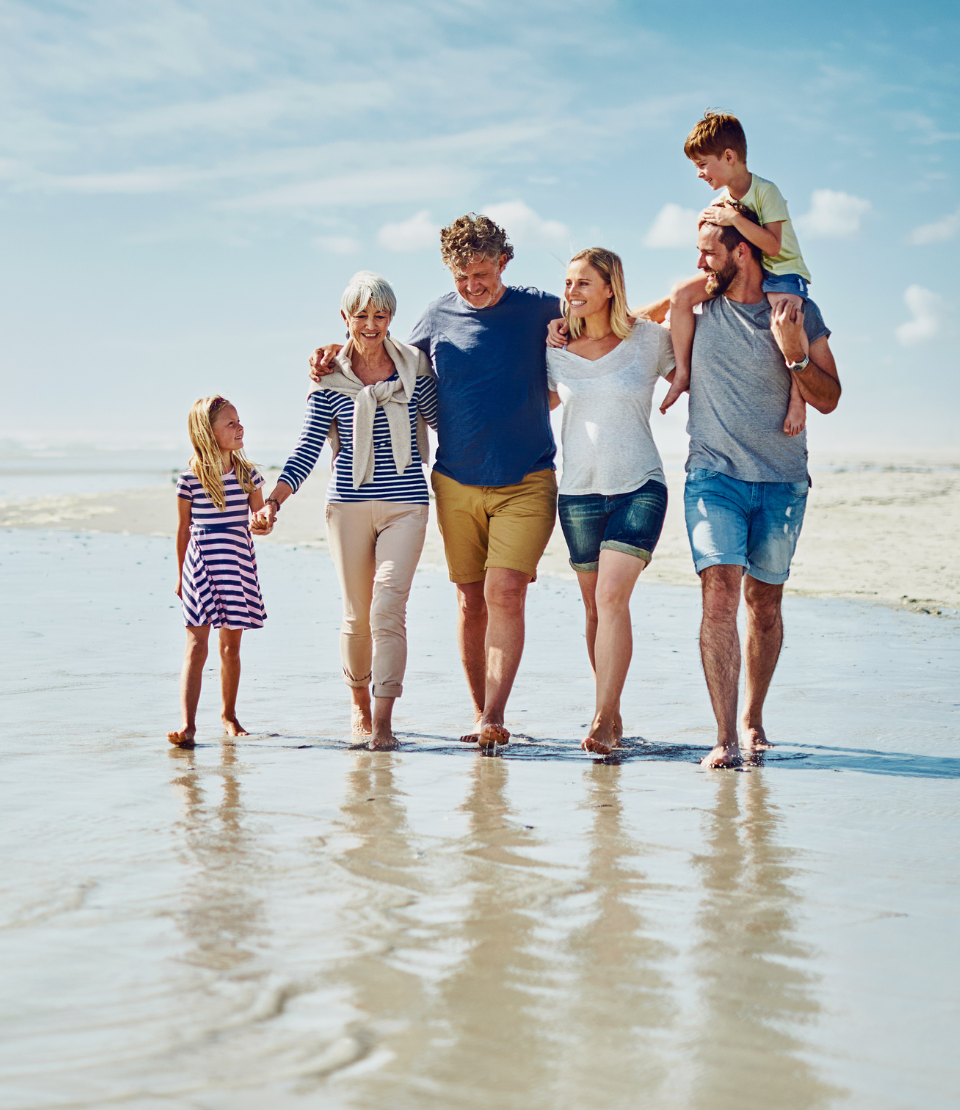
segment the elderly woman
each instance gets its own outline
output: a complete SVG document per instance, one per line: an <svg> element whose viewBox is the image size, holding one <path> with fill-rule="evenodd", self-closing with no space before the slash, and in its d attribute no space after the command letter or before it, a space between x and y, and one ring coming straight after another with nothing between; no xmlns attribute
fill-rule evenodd
<svg viewBox="0 0 960 1110"><path fill-rule="evenodd" d="M650 562L662 529L667 503L667 491L659 453L652 438L649 421L654 388L661 376L672 381L676 365L669 331L646 318L632 322L626 298L622 264L616 253L593 247L572 257L567 270L563 302L570 339L565 349L548 348L547 362L551 409L563 403L562 433L563 467L558 503L560 521L585 605L587 650L596 681L596 711L581 748L604 756L617 746L623 732L619 701L632 655L631 595L640 574Z"/></svg>
<svg viewBox="0 0 960 1110"><path fill-rule="evenodd" d="M415 348L391 339L388 329L397 305L391 284L378 275L364 270L352 277L341 299L341 313L348 327L348 341L336 358L337 369L310 393L301 437L258 517L255 530L270 531L282 503L296 491L314 468L325 439L330 438L335 457L327 495L326 518L329 544L343 592L343 618L340 647L345 681L353 694L353 732L370 735L371 747L393 747L392 716L394 701L401 693L406 661L405 607L424 541L430 503L422 466L428 456L426 424L436 427L437 389L428 357Z"/></svg>

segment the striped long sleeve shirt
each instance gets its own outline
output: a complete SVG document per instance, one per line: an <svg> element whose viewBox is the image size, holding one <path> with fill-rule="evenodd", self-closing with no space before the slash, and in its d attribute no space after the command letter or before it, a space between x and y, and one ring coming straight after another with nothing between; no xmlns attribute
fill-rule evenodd
<svg viewBox="0 0 960 1110"><path fill-rule="evenodd" d="M416 435L417 416L419 411L431 427L437 427L437 383L434 377L419 377L408 405L410 420L412 461L402 475L398 473L393 454L388 419L382 407L377 409L374 420L373 433L375 469L372 481L354 490L352 474L354 402L348 395L323 389L310 395L299 442L284 466L279 479L296 491L315 466L332 421L336 418L341 450L335 459L327 492L327 501L349 502L375 500L420 504L428 504L429 497Z"/></svg>

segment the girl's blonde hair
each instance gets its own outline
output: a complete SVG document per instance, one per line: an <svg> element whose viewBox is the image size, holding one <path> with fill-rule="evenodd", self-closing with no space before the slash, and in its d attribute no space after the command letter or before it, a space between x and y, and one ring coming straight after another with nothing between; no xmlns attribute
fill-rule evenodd
<svg viewBox="0 0 960 1110"><path fill-rule="evenodd" d="M216 441L213 430L213 422L220 411L231 402L219 394L198 399L192 406L188 415L188 434L195 453L187 464L211 500L222 513L226 506L223 478L223 462L221 449ZM249 494L256 490L252 477L254 466L244 455L242 450L231 451L231 459L236 477L242 489Z"/></svg>
<svg viewBox="0 0 960 1110"><path fill-rule="evenodd" d="M611 286L613 293L610 303L610 314L611 330L620 339L626 339L631 331L622 262L618 255L603 248L589 248L576 253L569 262L585 260L598 272L606 284ZM579 337L583 328L583 318L571 316L569 304L564 300L564 315L568 325L570 338L575 339Z"/></svg>

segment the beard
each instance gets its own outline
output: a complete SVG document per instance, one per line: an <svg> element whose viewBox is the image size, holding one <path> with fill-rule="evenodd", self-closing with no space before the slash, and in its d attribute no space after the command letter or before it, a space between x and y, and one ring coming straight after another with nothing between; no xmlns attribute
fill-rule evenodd
<svg viewBox="0 0 960 1110"><path fill-rule="evenodd" d="M737 274L738 270L734 261L730 259L722 269L707 271L706 291L711 296L717 296L723 294L730 285Z"/></svg>

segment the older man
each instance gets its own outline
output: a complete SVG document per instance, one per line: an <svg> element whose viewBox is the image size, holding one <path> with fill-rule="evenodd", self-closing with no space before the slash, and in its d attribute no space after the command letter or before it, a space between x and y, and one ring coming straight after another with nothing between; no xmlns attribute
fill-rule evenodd
<svg viewBox="0 0 960 1110"><path fill-rule="evenodd" d="M760 252L734 228L703 221L698 232L699 268L709 276L708 290L713 296L697 319L692 358L688 429L690 440L685 497L686 520L695 566L702 583L703 615L700 636L701 659L718 727L717 744L701 763L708 767L728 767L740 762L740 748L751 754L771 747L763 726L763 706L782 646L782 593L801 528L809 484L805 432L792 438L782 431L793 376L805 401L824 414L836 409L841 390L827 330L816 304L808 300L803 312L783 304L772 312L763 292ZM745 701L738 725L738 690L741 656L737 619L741 590L746 604ZM735 203L738 214L756 223L755 213ZM801 335L805 330L810 354L804 354Z"/></svg>
<svg viewBox="0 0 960 1110"><path fill-rule="evenodd" d="M503 716L523 651L525 595L554 526L556 511L555 447L550 427L545 351L548 322L561 314L558 298L538 290L505 285L501 278L514 250L503 230L487 217L470 214L461 217L441 231L441 255L453 276L455 289L430 304L414 328L409 341L430 356L438 381L438 449L432 479L450 579L456 584L459 605L458 636L461 657L475 709L475 731L461 738L490 748L509 741ZM315 352L313 377L319 380L339 347L332 344Z"/></svg>

